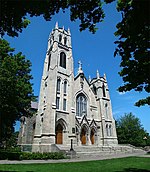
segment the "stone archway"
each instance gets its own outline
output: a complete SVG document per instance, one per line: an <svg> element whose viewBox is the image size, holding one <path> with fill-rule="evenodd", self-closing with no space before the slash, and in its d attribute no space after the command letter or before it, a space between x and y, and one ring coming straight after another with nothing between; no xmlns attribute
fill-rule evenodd
<svg viewBox="0 0 150 172"><path fill-rule="evenodd" d="M56 144L63 144L63 126L60 124L59 123L56 127Z"/></svg>
<svg viewBox="0 0 150 172"><path fill-rule="evenodd" d="M90 134L90 138L92 146L94 143L95 145L95 132L94 128L92 128Z"/></svg>
<svg viewBox="0 0 150 172"><path fill-rule="evenodd" d="M81 143L82 145L86 145L87 141L87 130L85 126L81 129Z"/></svg>

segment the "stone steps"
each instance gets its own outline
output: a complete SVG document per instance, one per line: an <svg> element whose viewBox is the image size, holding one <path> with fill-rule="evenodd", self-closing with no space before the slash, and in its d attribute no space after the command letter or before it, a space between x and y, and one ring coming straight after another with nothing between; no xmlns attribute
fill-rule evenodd
<svg viewBox="0 0 150 172"><path fill-rule="evenodd" d="M73 148L76 153L76 157L86 157L91 156L89 157L101 156L110 155L125 154L140 153L144 152L144 150L137 148L131 145L124 145L108 146L95 146L89 145L91 146L73 146ZM56 145L59 149L60 150L66 152L66 154L70 153L70 146L60 145Z"/></svg>

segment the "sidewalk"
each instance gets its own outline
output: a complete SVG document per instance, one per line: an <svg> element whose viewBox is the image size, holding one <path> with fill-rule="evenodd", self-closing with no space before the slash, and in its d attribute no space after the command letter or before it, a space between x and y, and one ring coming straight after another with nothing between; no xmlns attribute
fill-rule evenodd
<svg viewBox="0 0 150 172"><path fill-rule="evenodd" d="M88 157L80 158L66 159L54 160L24 160L20 161L12 160L0 160L0 164L32 164L47 163L62 163L75 162L90 161L95 160L99 160L112 159L116 158L131 157L131 156L142 157L150 158L150 155L143 154L139 154L135 153L137 154L124 154L120 155L122 154L118 155L120 154L116 155L118 154L103 156Z"/></svg>

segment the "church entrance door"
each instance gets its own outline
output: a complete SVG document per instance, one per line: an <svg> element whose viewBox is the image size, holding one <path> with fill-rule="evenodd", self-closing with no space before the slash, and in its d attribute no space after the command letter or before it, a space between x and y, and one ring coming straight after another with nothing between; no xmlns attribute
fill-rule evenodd
<svg viewBox="0 0 150 172"><path fill-rule="evenodd" d="M61 124L58 124L56 128L56 144L63 144L63 128Z"/></svg>
<svg viewBox="0 0 150 172"><path fill-rule="evenodd" d="M95 142L95 134L94 129L92 129L90 135L90 139L92 144L96 143Z"/></svg>
<svg viewBox="0 0 150 172"><path fill-rule="evenodd" d="M84 146L86 143L86 131L85 126L83 129L82 127L81 134L81 142Z"/></svg>

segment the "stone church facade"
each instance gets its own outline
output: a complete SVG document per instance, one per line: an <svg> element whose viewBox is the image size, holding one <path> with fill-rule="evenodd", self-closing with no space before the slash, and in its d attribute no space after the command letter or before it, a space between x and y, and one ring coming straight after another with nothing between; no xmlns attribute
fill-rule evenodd
<svg viewBox="0 0 150 172"><path fill-rule="evenodd" d="M69 146L72 139L74 146L85 146L89 145L94 146L112 146L118 144L116 132L115 122L112 115L112 109L106 75L100 76L98 70L95 78L87 80L82 69L82 65L80 61L77 76L74 75L74 65L72 53L71 38L71 34L69 29L59 28L57 22L55 27L52 31L48 40L48 47L44 64L43 75L41 80L41 84L38 108L37 113L31 118L23 118L21 122L21 126L19 138L19 145L31 145L33 152L49 152L53 151L53 147L58 145Z"/></svg>

